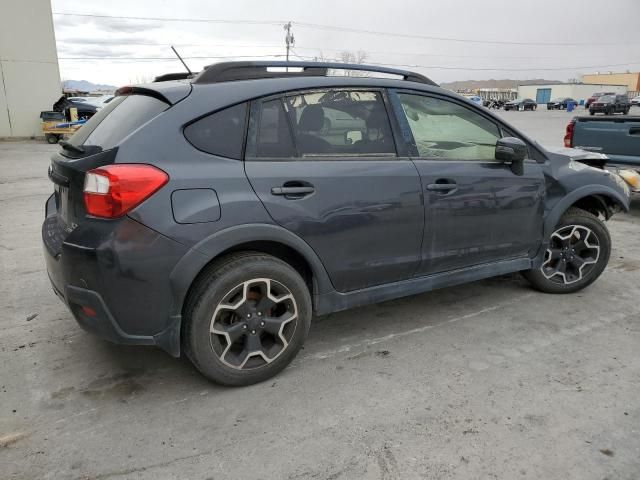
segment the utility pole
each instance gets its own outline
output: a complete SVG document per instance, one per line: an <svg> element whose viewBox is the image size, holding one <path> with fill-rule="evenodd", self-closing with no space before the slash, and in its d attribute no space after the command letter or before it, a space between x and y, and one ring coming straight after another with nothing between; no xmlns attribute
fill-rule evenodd
<svg viewBox="0 0 640 480"><path fill-rule="evenodd" d="M290 49L294 45L295 41L294 37L291 31L292 26L291 22L288 22L288 23L284 25L284 29L286 32L285 38L286 50L286 61L289 62ZM287 66L287 70L288 72L288 68Z"/></svg>

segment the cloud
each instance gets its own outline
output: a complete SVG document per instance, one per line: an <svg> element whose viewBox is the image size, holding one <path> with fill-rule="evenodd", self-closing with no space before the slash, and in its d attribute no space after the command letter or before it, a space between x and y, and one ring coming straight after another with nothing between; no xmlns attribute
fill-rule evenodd
<svg viewBox="0 0 640 480"><path fill-rule="evenodd" d="M87 45L60 45L58 48L58 54L62 57L108 57L131 56L132 52L131 49L104 45L91 44Z"/></svg>
<svg viewBox="0 0 640 480"><path fill-rule="evenodd" d="M58 38L59 43L71 45L102 45L115 46L138 45L147 45L151 46L160 45L153 37L141 35L112 35L101 37L90 38L92 37L71 36L59 35Z"/></svg>
<svg viewBox="0 0 640 480"><path fill-rule="evenodd" d="M90 27L97 31L112 33L134 33L155 30L161 27L160 23L153 21L135 20L115 18L83 17L70 15L66 16L58 15L54 15L54 23L56 30L63 29L65 30Z"/></svg>
<svg viewBox="0 0 640 480"><path fill-rule="evenodd" d="M121 19L100 18L98 19L93 19L93 22L98 29L108 32L134 33L158 29L161 25L159 23L152 21L144 21Z"/></svg>
<svg viewBox="0 0 640 480"><path fill-rule="evenodd" d="M78 25L78 17L54 15L53 18L55 30L62 29L60 28L75 27Z"/></svg>
<svg viewBox="0 0 640 480"><path fill-rule="evenodd" d="M474 78L556 78L565 80L594 69L583 66L638 62L637 14L640 0L617 0L618 11L629 13L618 17L616 29L599 29L601 19L592 13L601 7L601 0L538 0L534 2L539 11L553 11L557 18L569 18L562 25L513 20L528 17L530 4L505 0L485 0L481 9L476 0L427 1L423 0L381 0L373 3L369 0L324 0L319 8L309 8L309 2L286 0L248 0L224 3L202 0L175 2L152 0L110 0L106 2L79 2L75 0L52 0L53 12L80 12L137 17L182 18L240 20L290 20L294 22L295 54L305 57L323 52L331 58L343 51L366 51L370 62L406 66L441 82ZM280 25L262 25L190 22L168 22L54 15L56 35L60 49L81 48L84 55L96 46L130 50L130 57L171 57L168 43L176 45L182 56L228 55L268 55L283 52L283 31ZM136 75L165 72L169 62L108 60L62 62L63 75L86 77L95 82L121 84ZM378 32L397 32L399 36L336 31L317 28L317 24ZM474 40L450 42L407 37L403 34ZM523 42L589 44L564 47L520 44ZM190 59L189 64L194 70L216 59ZM102 56L119 56L120 50L103 50ZM638 70L640 63L612 69ZM482 41L515 42L498 45L482 43ZM474 12L466 16L460 12ZM547 68L563 68L551 71Z"/></svg>

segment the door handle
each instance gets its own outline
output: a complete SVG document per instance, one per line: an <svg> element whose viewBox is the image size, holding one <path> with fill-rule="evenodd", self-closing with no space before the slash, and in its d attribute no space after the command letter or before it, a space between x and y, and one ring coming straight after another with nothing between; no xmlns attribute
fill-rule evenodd
<svg viewBox="0 0 640 480"><path fill-rule="evenodd" d="M435 183L433 184L428 184L426 187L427 190L432 191L446 192L457 189L457 184L455 183Z"/></svg>
<svg viewBox="0 0 640 480"><path fill-rule="evenodd" d="M275 187L271 188L271 194L274 195L292 196L301 197L315 192L314 186L298 186L292 187L284 186L282 187Z"/></svg>
<svg viewBox="0 0 640 480"><path fill-rule="evenodd" d="M640 127L631 127L629 130L629 134L632 135L640 135Z"/></svg>

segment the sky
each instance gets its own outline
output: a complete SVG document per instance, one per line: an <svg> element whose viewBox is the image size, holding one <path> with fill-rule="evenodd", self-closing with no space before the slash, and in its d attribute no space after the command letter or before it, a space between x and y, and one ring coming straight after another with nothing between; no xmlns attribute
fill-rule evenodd
<svg viewBox="0 0 640 480"><path fill-rule="evenodd" d="M107 0L51 0L62 80L82 80L118 86L149 81L156 75L184 70L169 47L173 44L194 72L212 63L237 59L285 59L284 23L291 21L295 42L290 59L337 58L342 51L366 52L367 63L380 64L419 71L439 83L456 80L507 78L522 80L540 78L566 81L586 73L616 71L640 71L640 0L386 0L235 0ZM75 16L70 13L98 16Z"/></svg>

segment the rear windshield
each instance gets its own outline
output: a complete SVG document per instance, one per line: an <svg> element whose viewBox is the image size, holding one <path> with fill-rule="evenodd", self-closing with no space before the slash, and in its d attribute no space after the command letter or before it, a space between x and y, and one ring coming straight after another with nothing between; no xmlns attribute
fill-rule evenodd
<svg viewBox="0 0 640 480"><path fill-rule="evenodd" d="M113 148L132 132L168 108L169 105L155 98L144 95L128 95L115 97L82 126L74 135L70 137L69 142L75 145L93 145L106 149Z"/></svg>

